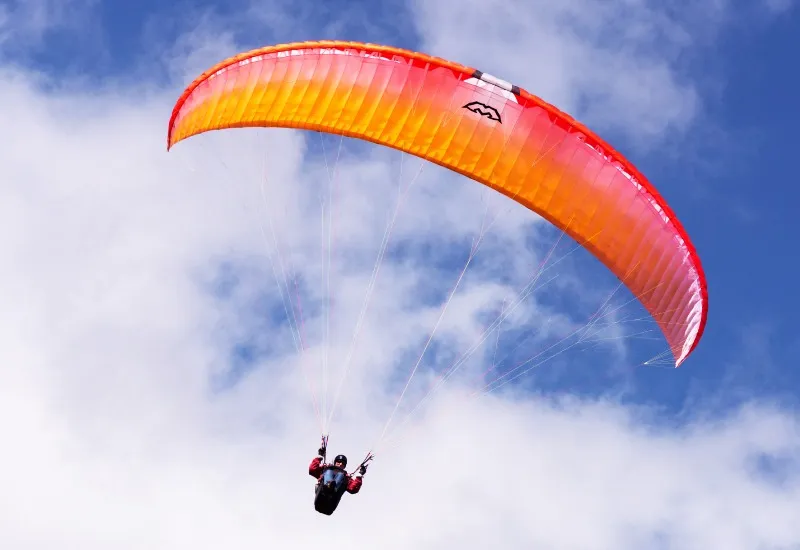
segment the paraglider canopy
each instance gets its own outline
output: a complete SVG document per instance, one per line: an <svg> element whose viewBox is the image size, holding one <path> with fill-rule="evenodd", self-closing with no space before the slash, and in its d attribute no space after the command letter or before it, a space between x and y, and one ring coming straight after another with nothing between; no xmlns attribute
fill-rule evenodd
<svg viewBox="0 0 800 550"><path fill-rule="evenodd" d="M633 165L589 129L555 107L511 83L466 66L424 54L381 45L334 41L319 41L276 45L237 55L206 71L187 88L175 105L168 127L168 149L183 139L210 130L239 127L286 127L323 131L361 139L398 149L438 164L492 188L544 217L590 251L623 282L655 319L666 338L678 367L698 345L707 319L708 304L707 287L700 261L683 227L659 193Z"/></svg>

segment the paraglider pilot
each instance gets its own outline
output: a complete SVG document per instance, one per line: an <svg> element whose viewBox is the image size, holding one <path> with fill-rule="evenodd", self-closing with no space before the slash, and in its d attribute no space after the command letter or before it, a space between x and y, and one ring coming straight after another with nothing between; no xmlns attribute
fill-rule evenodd
<svg viewBox="0 0 800 550"><path fill-rule="evenodd" d="M318 480L315 490L315 509L319 512L330 516L335 510L341 498L345 492L356 494L361 489L363 478L367 468L366 461L360 465L355 476L348 474L345 470L347 463L347 458L343 455L337 455L332 464L324 464L326 450L324 446L318 448L318 456L313 459L309 466L309 474Z"/></svg>

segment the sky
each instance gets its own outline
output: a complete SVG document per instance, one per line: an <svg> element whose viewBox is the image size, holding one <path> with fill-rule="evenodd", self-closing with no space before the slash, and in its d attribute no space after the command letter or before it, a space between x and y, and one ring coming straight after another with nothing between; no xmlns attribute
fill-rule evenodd
<svg viewBox="0 0 800 550"><path fill-rule="evenodd" d="M790 550L800 548L800 373L800 343L792 328L798 306L794 167L800 76L792 69L800 43L800 15L794 0L719 0L667 3L650 0L333 1L131 2L25 0L0 2L0 159L0 243L4 252L0 403L0 547L15 549L264 548L477 548ZM196 136L166 152L166 129L173 104L196 75L230 55L265 45L315 39L357 40L409 48L470 65L513 82L586 122L647 175L681 220L698 251L709 283L709 319L702 341L681 368L646 360L667 349L655 325L601 264L528 210L460 176L389 149L312 133L273 129L231 130ZM347 495L333 517L313 511L313 480L306 472L323 432L330 433L330 453L346 453L354 466L371 449L376 455L358 495ZM532 368L499 389L485 384L521 364ZM452 295L476 237L482 244ZM522 292L547 259L533 293ZM511 303L519 304L498 326L492 323ZM600 307L604 322L585 325Z"/></svg>

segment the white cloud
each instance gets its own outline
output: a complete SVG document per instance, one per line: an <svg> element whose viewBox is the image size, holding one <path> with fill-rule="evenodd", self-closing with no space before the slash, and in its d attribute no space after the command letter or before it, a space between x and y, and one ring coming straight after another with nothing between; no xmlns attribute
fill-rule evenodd
<svg viewBox="0 0 800 550"><path fill-rule="evenodd" d="M4 548L259 548L272 544L287 548L434 548L456 545L466 548L656 548L659 532L679 549L785 547L800 540L793 514L800 498L796 466L782 486L758 477L747 467L758 452L797 458L797 420L770 408L754 407L719 424L702 422L684 431L646 429L641 414L611 401L558 403L506 392L487 400L471 400L452 379L399 435L398 446L379 455L360 495L347 497L333 519L313 512L312 481L304 472L317 444L318 431L302 372L308 373L319 390L324 316L319 198L326 190L325 168L318 155L319 138L291 132L228 132L196 137L165 153L166 121L179 90L144 82L133 88L42 92L25 73L7 71L0 80L3 179L0 206L0 245L4 251L0 407L0 539ZM442 323L436 352L457 356L484 331L486 312L497 311L528 278L551 244L540 223L507 201L429 165L411 191L392 234L409 252L384 261L333 424L332 452L345 451L355 464L381 431L458 273L435 266L444 253L461 263L487 209L500 217ZM397 196L398 154L383 150L348 149L338 164L330 360L329 405L333 398L383 233ZM264 252L272 233L264 209L269 209L282 246L281 261L297 270L302 291L306 355L295 356L290 331L276 320L283 309ZM206 67L235 46L230 33L215 41L201 31L184 38L167 66L179 80ZM582 322L557 304L531 299L507 323L513 327L547 320L554 334L566 334ZM243 340L254 341L262 350L257 367L226 391L214 391L211 381L230 373L229 346ZM564 63L544 73L551 90L585 86L578 64ZM222 261L232 262L234 283L227 294L211 294ZM483 372L494 350L488 343L459 374ZM551 288L574 291L576 276L567 271ZM425 384L410 388L406 408L426 393ZM403 179L408 184L420 164L407 159ZM427 43L450 56L448 41L433 37ZM414 380L432 385L436 378L425 367ZM541 36L557 36L546 19L538 24ZM266 168L266 208L258 187ZM334 155L338 140L327 138L326 153ZM668 117L652 121L652 128L672 125ZM475 24L462 19L459 29L469 32ZM680 85L668 97L685 97ZM623 59L630 72L641 66Z"/></svg>
<svg viewBox="0 0 800 550"><path fill-rule="evenodd" d="M793 0L765 0L764 4L769 11L776 14L781 14L786 12L790 10L795 4Z"/></svg>
<svg viewBox="0 0 800 550"><path fill-rule="evenodd" d="M84 22L96 4L96 0L8 0L0 4L0 53L5 53L9 51L18 51L23 48L39 45L47 32L57 28L73 27L79 20ZM84 28L84 34L88 31Z"/></svg>

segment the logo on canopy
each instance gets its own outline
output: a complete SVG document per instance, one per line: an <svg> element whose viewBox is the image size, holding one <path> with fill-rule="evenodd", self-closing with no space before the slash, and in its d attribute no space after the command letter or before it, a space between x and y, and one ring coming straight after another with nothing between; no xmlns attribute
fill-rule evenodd
<svg viewBox="0 0 800 550"><path fill-rule="evenodd" d="M463 108L480 115L500 123L502 123L500 115L497 109L493 107L477 101L473 101L464 105Z"/></svg>

